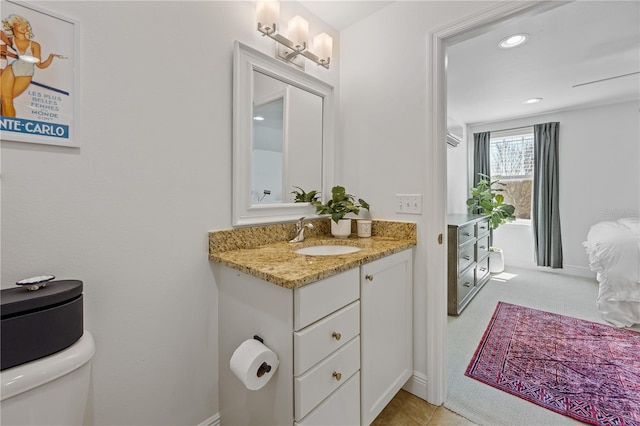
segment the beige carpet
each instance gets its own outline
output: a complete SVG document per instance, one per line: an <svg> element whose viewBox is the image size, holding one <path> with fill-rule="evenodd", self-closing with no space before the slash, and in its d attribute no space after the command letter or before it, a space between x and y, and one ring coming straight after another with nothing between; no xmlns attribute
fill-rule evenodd
<svg viewBox="0 0 640 426"><path fill-rule="evenodd" d="M459 317L448 317L448 393L445 407L480 425L495 426L547 426L579 425L583 423L556 413L514 396L498 390L475 380L464 376L464 372L484 332L498 301L502 301L592 321L606 323L600 316L595 305L598 289L596 280L568 276L550 272L507 267L503 274L494 275L491 279L470 303ZM633 328L640 331L640 325Z"/></svg>

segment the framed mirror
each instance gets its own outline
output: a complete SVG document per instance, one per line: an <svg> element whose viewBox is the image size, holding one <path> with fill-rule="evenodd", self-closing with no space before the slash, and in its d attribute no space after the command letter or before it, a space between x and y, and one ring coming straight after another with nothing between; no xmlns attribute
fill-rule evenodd
<svg viewBox="0 0 640 426"><path fill-rule="evenodd" d="M234 227L296 220L303 216L315 216L315 209L308 203L294 203L293 192L298 186L306 191L317 190L322 194L333 184L329 181L333 175L334 91L333 86L306 74L241 43L236 41L234 53L233 110L233 175L232 214Z"/></svg>

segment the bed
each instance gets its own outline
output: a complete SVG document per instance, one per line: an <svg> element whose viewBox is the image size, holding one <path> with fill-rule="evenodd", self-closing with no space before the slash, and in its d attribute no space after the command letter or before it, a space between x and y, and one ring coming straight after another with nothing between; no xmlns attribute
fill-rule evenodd
<svg viewBox="0 0 640 426"><path fill-rule="evenodd" d="M597 300L597 306L603 318L614 325L620 327L630 326L640 322L640 218L622 218L615 221L605 221L592 225L588 233L587 240L583 244L586 249L589 260L590 269L594 272L599 283L599 294Z"/></svg>

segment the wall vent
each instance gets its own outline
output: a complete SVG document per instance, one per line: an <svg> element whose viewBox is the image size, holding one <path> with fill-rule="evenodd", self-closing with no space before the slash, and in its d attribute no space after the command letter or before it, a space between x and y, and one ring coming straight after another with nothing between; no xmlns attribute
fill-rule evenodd
<svg viewBox="0 0 640 426"><path fill-rule="evenodd" d="M447 144L453 147L455 147L459 146L461 142L461 138L451 133L447 133L446 138Z"/></svg>

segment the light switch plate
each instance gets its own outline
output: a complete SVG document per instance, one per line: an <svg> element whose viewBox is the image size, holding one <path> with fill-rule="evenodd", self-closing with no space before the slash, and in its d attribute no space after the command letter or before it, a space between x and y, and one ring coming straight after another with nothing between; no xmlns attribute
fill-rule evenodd
<svg viewBox="0 0 640 426"><path fill-rule="evenodd" d="M411 214L422 214L422 194L396 194L396 213Z"/></svg>

